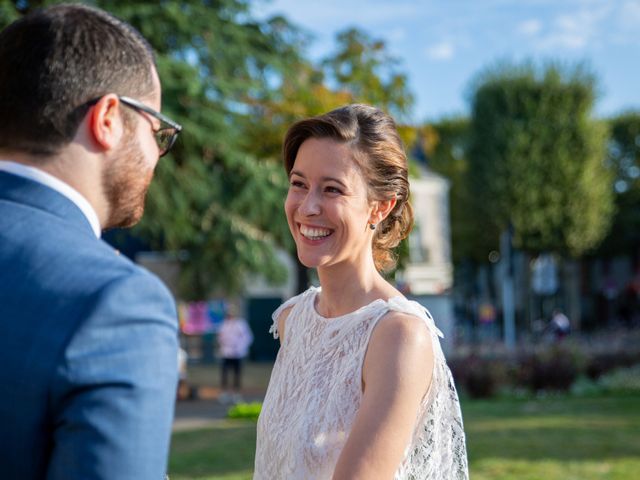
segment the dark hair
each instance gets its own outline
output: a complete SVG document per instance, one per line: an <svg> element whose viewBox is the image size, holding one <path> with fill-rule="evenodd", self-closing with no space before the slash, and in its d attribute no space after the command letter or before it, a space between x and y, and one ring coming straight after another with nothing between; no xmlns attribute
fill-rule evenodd
<svg viewBox="0 0 640 480"><path fill-rule="evenodd" d="M392 251L410 232L413 225L413 211L409 201L410 191L408 177L407 158L394 121L391 117L378 109L367 105L351 104L321 115L300 121L291 126L286 134L283 149L284 163L287 174L291 172L300 146L309 138L329 138L349 145L353 152L353 158L360 169L366 181L371 199L384 201L395 197L397 202L394 208L375 230L373 241L373 255L377 270L389 270L395 266L396 259Z"/></svg>
<svg viewBox="0 0 640 480"><path fill-rule="evenodd" d="M153 91L152 75L155 59L149 43L134 28L101 10L77 4L61 4L33 12L14 22L0 33L0 149L22 151L37 155L52 155L72 140L92 101L108 93L137 97L149 95Z"/></svg>

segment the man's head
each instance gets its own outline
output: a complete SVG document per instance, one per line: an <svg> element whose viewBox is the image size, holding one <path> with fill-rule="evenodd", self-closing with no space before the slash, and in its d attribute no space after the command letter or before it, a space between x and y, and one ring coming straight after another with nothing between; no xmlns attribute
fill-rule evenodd
<svg viewBox="0 0 640 480"><path fill-rule="evenodd" d="M161 93L152 50L144 38L131 26L100 10L78 4L68 5L62 4L34 12L13 23L0 33L0 152L15 152L28 155L32 162L44 165L75 142L83 145L79 152L104 155L100 167L103 195L107 206L102 227L126 226L136 222L142 214L144 198L159 154L163 153L155 142L154 133L165 125L152 111L159 111Z"/></svg>
<svg viewBox="0 0 640 480"><path fill-rule="evenodd" d="M151 48L141 35L131 27L102 11L81 5L59 5L32 13L13 23L0 33L0 149L46 156L54 154L72 140L91 103L105 94L113 92L135 98L144 98L154 93L153 76L155 61Z"/></svg>

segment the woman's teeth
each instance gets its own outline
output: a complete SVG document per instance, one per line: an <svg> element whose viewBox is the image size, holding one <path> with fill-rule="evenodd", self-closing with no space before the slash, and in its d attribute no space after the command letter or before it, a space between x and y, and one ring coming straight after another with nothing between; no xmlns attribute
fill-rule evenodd
<svg viewBox="0 0 640 480"><path fill-rule="evenodd" d="M328 236L333 232L328 229L307 227L303 225L300 226L300 231L303 236L311 240L317 240Z"/></svg>

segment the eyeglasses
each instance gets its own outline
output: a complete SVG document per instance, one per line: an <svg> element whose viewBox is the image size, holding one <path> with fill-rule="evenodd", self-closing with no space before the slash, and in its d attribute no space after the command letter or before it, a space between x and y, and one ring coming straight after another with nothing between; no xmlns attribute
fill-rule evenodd
<svg viewBox="0 0 640 480"><path fill-rule="evenodd" d="M144 112L159 120L160 122L160 127L153 130L156 142L160 152L160 157L164 156L171 148L174 144L177 138L179 133L182 129L181 125L175 122L164 115L133 99L125 96L118 96L119 100L125 105L138 111Z"/></svg>

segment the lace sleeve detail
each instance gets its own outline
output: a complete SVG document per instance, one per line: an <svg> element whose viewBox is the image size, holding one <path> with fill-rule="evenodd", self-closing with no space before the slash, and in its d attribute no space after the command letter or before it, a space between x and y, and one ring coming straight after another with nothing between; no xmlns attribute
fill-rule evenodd
<svg viewBox="0 0 640 480"><path fill-rule="evenodd" d="M438 329L432 316L428 310L417 302L408 300L402 297L395 297L388 300L389 309L413 315L423 319L431 332L441 338L444 338L443 333Z"/></svg>
<svg viewBox="0 0 640 480"><path fill-rule="evenodd" d="M273 312L272 317L272 323L269 330L269 333L272 334L274 339L279 339L280 335L278 329L278 320L283 311L290 307L295 306L304 294L303 293L289 299L282 304Z"/></svg>

